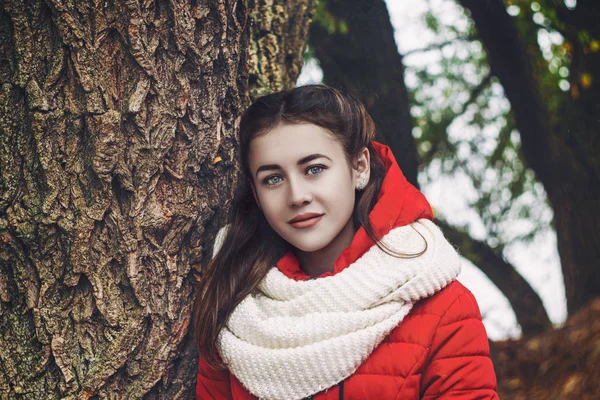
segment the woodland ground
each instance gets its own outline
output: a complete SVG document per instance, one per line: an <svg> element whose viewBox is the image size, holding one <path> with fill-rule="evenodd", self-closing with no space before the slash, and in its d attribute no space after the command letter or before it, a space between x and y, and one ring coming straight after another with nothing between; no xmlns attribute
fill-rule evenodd
<svg viewBox="0 0 600 400"><path fill-rule="evenodd" d="M490 343L499 385L498 391L501 399L521 400L580 399L600 399L600 298L597 298L567 320L563 327L537 335L514 340Z"/></svg>

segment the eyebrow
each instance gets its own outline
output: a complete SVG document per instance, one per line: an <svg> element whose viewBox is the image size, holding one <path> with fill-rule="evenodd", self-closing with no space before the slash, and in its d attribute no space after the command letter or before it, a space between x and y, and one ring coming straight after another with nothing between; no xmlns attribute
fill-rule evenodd
<svg viewBox="0 0 600 400"><path fill-rule="evenodd" d="M297 163L298 166L302 165L319 158L325 158L331 161L333 160L329 157L319 153L313 153L299 160ZM270 170L282 170L281 166L277 164L266 164L268 165L263 165L258 168L255 175L257 176L260 172Z"/></svg>

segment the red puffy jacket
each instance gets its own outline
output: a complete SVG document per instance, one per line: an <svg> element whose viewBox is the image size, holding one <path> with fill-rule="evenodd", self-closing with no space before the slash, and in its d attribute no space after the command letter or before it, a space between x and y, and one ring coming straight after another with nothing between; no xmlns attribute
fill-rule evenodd
<svg viewBox="0 0 600 400"><path fill-rule="evenodd" d="M438 398L449 399L497 399L495 374L489 355L488 340L476 301L471 293L459 282L455 281L429 298L419 301L407 316L370 355L354 374L336 386L313 396L313 400L366 400L370 399L383 400L428 399ZM406 225L420 218L433 218L430 206L424 196L405 179L389 149L385 146L376 144L376 150L385 162L387 171L377 203L370 214L371 223L377 232L385 233L395 227ZM227 371L216 371L200 360L197 380L196 393L198 399L215 399L252 400L257 399L246 390L236 378ZM361 227L349 247L345 249L336 261L332 272L325 273L321 277L337 273L359 258L374 244ZM310 278L300 268L297 259L289 252L277 263L277 267L288 277L300 280Z"/></svg>

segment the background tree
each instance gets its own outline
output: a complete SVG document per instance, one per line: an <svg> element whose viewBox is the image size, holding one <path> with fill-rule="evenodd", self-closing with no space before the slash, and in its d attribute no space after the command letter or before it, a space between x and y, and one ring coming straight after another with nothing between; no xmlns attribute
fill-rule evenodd
<svg viewBox="0 0 600 400"><path fill-rule="evenodd" d="M568 311L572 313L600 294L600 269L598 265L600 253L600 140L598 136L600 108L600 4L596 1L586 0L569 3L570 7L563 1L515 1L508 3L519 9L516 18L509 17L503 0L472 1L460 0L459 3L469 10L487 53L491 72L500 81L510 102L516 127L520 134L524 159L544 186L553 209L566 293ZM553 49L559 57L552 55L546 60L536 41L539 31L556 32L563 36L564 42ZM565 70L568 77L570 90L561 92L557 83ZM559 59L559 65L549 69L554 58Z"/></svg>
<svg viewBox="0 0 600 400"><path fill-rule="evenodd" d="M399 109L383 113L370 109L373 116L394 120L407 114L400 109L409 106L412 122L390 127L378 120L385 141L389 135L411 135L405 126L411 126L420 160L421 182L429 183L444 176L459 175L467 178L478 196L469 205L479 216L486 231L484 239L474 240L469 226L444 225L445 234L503 290L513 307L525 334L518 340L492 343L492 354L498 375L500 397L514 399L597 398L600 327L598 320L599 305L598 290L597 246L598 241L598 135L599 121L598 78L600 50L600 3L592 1L499 1L460 1L459 20L448 23L439 4L452 1L428 1L429 9L423 21L438 39L431 46L398 56L392 42L392 31L383 2L368 0L357 13L352 3L329 0L321 5L311 28L310 45L323 70L323 81L348 88L368 104L393 104ZM542 307L538 297L528 304L518 296L528 297L529 289L519 287L516 273L503 254L512 244L531 240L549 228L556 229L570 315L563 327L533 334L548 326L546 313L531 312ZM417 53L437 56L434 68L416 66L405 59ZM414 160L413 156L402 157L414 148L392 146L400 163ZM407 82L408 102L396 80ZM391 95L386 86L397 88ZM534 322L528 328L522 321ZM455 135L458 125L463 132Z"/></svg>
<svg viewBox="0 0 600 400"><path fill-rule="evenodd" d="M235 177L235 131L241 111L253 96L293 86L300 70L307 29L315 5L313 0L284 1L115 1L7 0L0 3L0 385L0 397L40 399L65 398L187 398L194 384L197 359L188 327L195 283L209 256L213 235L223 219Z"/></svg>
<svg viewBox="0 0 600 400"><path fill-rule="evenodd" d="M414 100L409 98L409 94L404 82L405 69L394 38L394 32L384 0L329 0L321 3L310 31L309 41L311 48L323 71L323 81L328 84L346 89L358 96L365 104L376 122L383 141L391 147L407 179L418 187L417 175L419 154L412 134L414 124L409 110ZM539 297L531 287L502 256L500 252L491 248L485 243L472 238L463 230L438 219L447 236L461 249L461 254L477 265L506 296L515 312L518 322L525 333L539 332L551 326L550 321ZM440 128L447 128L449 121L445 119L438 124Z"/></svg>

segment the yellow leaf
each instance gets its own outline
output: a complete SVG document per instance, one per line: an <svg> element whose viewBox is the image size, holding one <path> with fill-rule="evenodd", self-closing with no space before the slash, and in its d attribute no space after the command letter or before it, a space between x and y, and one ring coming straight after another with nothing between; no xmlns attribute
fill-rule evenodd
<svg viewBox="0 0 600 400"><path fill-rule="evenodd" d="M585 89L589 88L592 84L593 78L591 74L589 73L583 73L582 75L581 73L580 80L581 86Z"/></svg>
<svg viewBox="0 0 600 400"><path fill-rule="evenodd" d="M564 385L562 390L562 394L568 394L572 392L577 387L581 380L581 376L580 376L576 374L568 378L567 382Z"/></svg>
<svg viewBox="0 0 600 400"><path fill-rule="evenodd" d="M514 377L516 378L513 378L508 381L508 387L511 389L516 389L521 387L522 386L522 382L518 377Z"/></svg>
<svg viewBox="0 0 600 400"><path fill-rule="evenodd" d="M564 47L566 51L566 52L571 53L572 53L573 49L573 47L571 43L567 42L564 43Z"/></svg>
<svg viewBox="0 0 600 400"><path fill-rule="evenodd" d="M218 156L215 158L214 159L212 163L214 165L223 160L222 159L220 156Z"/></svg>
<svg viewBox="0 0 600 400"><path fill-rule="evenodd" d="M536 351L540 349L540 344L541 346L540 339L538 338L533 338L526 343L526 347L530 350L532 351Z"/></svg>

